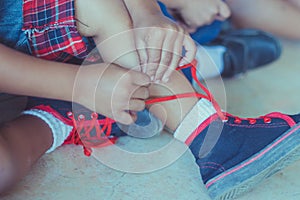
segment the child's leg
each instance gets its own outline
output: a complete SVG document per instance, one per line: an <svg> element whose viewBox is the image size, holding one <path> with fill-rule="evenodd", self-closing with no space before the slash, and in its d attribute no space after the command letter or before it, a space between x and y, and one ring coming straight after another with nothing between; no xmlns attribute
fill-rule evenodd
<svg viewBox="0 0 300 200"><path fill-rule="evenodd" d="M227 2L231 9L233 21L240 27L252 28L256 28L281 36L293 39L300 39L300 28L299 24L300 14L300 9L289 1L279 0L272 0L266 1L256 0L252 1L242 0L228 0Z"/></svg>
<svg viewBox="0 0 300 200"><path fill-rule="evenodd" d="M35 162L49 149L51 145L53 140L51 130L47 124L42 120L36 117L28 115L23 115L10 122L3 124L0 129L0 193L12 185L26 174L30 169Z"/></svg>
<svg viewBox="0 0 300 200"><path fill-rule="evenodd" d="M159 103L160 106L155 105L154 107L150 106L150 111L156 116L166 123L166 126L174 132L178 126L187 113L188 113L197 102L198 98L194 97L192 98L185 98ZM185 76L181 73L176 71L171 76L169 82L162 85L155 84L151 85L150 90L150 96L155 97L161 97L179 94L186 93L191 93L195 92L195 91ZM162 105L163 109L160 109Z"/></svg>

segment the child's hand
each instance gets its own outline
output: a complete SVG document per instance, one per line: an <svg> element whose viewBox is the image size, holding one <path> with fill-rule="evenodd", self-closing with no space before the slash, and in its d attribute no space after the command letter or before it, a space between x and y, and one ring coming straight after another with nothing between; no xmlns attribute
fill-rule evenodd
<svg viewBox="0 0 300 200"><path fill-rule="evenodd" d="M171 9L171 14L181 23L183 27L190 32L194 32L198 27L212 23L215 20L221 20L221 21L225 20L229 17L231 13L229 7L224 1L220 0L189 0L185 1L179 0L163 0L167 7Z"/></svg>
<svg viewBox="0 0 300 200"><path fill-rule="evenodd" d="M131 124L134 120L131 111L142 111L145 107L145 101L149 96L148 88L147 87L150 82L149 77L143 73L132 70L125 69L112 64L108 65L103 63L102 64L92 65L81 67L76 78L74 90L74 101L83 105L90 109L124 124Z"/></svg>
<svg viewBox="0 0 300 200"><path fill-rule="evenodd" d="M183 65L191 62L194 58L196 49L193 41L190 36L185 34L184 30L178 25L161 15L154 15L143 19L139 18L137 19L133 19L134 28L136 28L134 32L135 34L135 43L138 53L142 69L143 72L150 76L152 81L160 81L167 82L171 74L179 65ZM185 49L185 54L183 58L183 46Z"/></svg>
<svg viewBox="0 0 300 200"><path fill-rule="evenodd" d="M140 61L143 72L150 76L152 81L160 81L167 82L172 72L180 65L186 64L192 61L195 57L196 49L194 42L184 31L180 26L163 16L156 2L152 0L143 1L137 0L124 0L131 16L134 30L134 38ZM182 58L182 52L184 46L185 52L184 58Z"/></svg>
<svg viewBox="0 0 300 200"><path fill-rule="evenodd" d="M185 35L183 29L163 16L155 0L142 1L138 0L130 0L126 1L126 8L122 0L106 1L108 0L92 0L88 1L82 0L77 0L77 18L79 19L78 28L81 34L85 36L93 36L97 44L100 44L98 48L104 61L108 63L115 63L125 68L134 69L145 72L154 80L162 80L166 82L174 69L181 63L182 65L192 61L196 52L195 44L189 35ZM185 49L185 57L181 59L183 45ZM146 28L144 29L136 29L132 32L131 28ZM151 27L150 29L144 27Z"/></svg>

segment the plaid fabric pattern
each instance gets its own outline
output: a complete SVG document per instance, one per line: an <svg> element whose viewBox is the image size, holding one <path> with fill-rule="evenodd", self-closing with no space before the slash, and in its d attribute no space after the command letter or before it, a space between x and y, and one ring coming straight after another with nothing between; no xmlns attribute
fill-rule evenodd
<svg viewBox="0 0 300 200"><path fill-rule="evenodd" d="M73 58L84 59L88 54L86 45L76 27L74 4L74 0L23 0L23 29L27 35L30 42L32 53L34 56L49 60L65 62Z"/></svg>

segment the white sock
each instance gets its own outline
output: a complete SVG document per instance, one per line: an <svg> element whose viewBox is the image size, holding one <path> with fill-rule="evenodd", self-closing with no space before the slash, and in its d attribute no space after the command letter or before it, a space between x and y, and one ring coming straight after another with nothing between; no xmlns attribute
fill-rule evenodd
<svg viewBox="0 0 300 200"><path fill-rule="evenodd" d="M211 102L205 99L200 99L197 103L186 116L176 130L174 134L174 137L179 140L185 143L188 138L193 132L193 131L197 129L200 124L201 124L212 115L216 113L216 111Z"/></svg>
<svg viewBox="0 0 300 200"><path fill-rule="evenodd" d="M196 58L198 62L197 70L198 78L201 80L210 78L218 76L223 72L224 68L224 62L223 55L226 50L227 49L223 46L197 46L197 51Z"/></svg>
<svg viewBox="0 0 300 200"><path fill-rule="evenodd" d="M65 124L61 121L55 117L51 114L47 112L41 110L35 109L31 109L33 110L29 110L22 112L22 114L31 115L35 116L43 120L50 128L52 132L53 136L53 143L51 147L45 152L48 153L49 153L53 151L58 147L61 146L66 139L69 135L73 128L74 127Z"/></svg>

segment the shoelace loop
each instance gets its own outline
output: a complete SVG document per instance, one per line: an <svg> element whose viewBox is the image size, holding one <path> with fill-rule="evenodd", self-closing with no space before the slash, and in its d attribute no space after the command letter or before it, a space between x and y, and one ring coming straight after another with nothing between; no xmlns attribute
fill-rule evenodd
<svg viewBox="0 0 300 200"><path fill-rule="evenodd" d="M82 145L83 147L84 153L86 156L90 156L92 152L92 148L98 148L110 145L116 143L116 137L111 135L112 125L115 121L109 118L98 120L98 114L94 112L91 115L91 119L86 121L86 117L82 114L78 115L77 120L72 112L68 112L67 115L69 119L71 119L74 127L71 133L64 143L65 144L69 144ZM91 134L94 129L93 135Z"/></svg>
<svg viewBox="0 0 300 200"><path fill-rule="evenodd" d="M180 70L188 68L191 68L191 72L193 80L196 82L199 87L203 90L205 94L203 94L196 92L190 93L180 94L152 99L146 101L146 104L151 104L155 103L168 101L180 98L187 98L194 97L203 98L209 100L212 104L216 111L216 112L220 118L223 122L227 122L229 120L229 116L234 118L234 123L239 124L241 124L243 120L247 120L250 125L252 125L256 124L258 119L263 119L263 122L268 124L272 122L272 117L279 118L280 118L286 121L291 128L295 124L294 120L290 117L281 113L276 113L278 112L271 113L265 116L262 116L258 118L246 118L244 119L230 114L222 111L220 107L210 92L200 81L197 76L197 62L198 61L194 60L190 63L179 67L175 70Z"/></svg>
<svg viewBox="0 0 300 200"><path fill-rule="evenodd" d="M155 103L168 101L180 98L189 98L193 97L202 98L209 100L212 104L216 111L219 117L224 121L226 121L226 117L222 111L220 107L216 101L213 96L210 92L199 80L197 76L197 67L196 69L197 64L197 60L193 60L191 63L181 66L180 66L175 70L180 70L188 68L192 69L191 70L192 78L195 80L199 87L203 90L205 94L203 94L196 92L180 94L172 95L170 96L160 97L148 100L145 102L146 104L147 105Z"/></svg>

